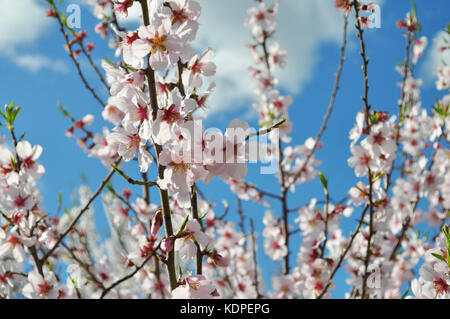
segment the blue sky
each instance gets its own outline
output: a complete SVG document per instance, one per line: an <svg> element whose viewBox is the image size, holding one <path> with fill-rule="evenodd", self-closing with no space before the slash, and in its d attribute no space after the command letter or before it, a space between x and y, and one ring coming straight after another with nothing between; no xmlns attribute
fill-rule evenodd
<svg viewBox="0 0 450 319"><path fill-rule="evenodd" d="M64 132L71 124L57 111L56 104L59 100L74 117L80 118L89 112L97 117L93 128L98 132L106 124L101 117L101 108L84 88L63 48L63 39L55 22L45 17L45 0L28 0L14 1L0 0L0 11L4 16L7 3L9 14L0 20L0 102L5 104L13 100L23 108L16 124L17 133L27 132L25 138L34 144L41 144L44 150L41 160L47 171L39 183L45 207L51 216L55 210L59 191L63 192L64 206L72 205L69 196L73 188L83 184L79 174L84 174L90 187L94 190L107 171L96 159L88 158L72 139L65 137ZM277 34L281 46L288 49L289 56L287 69L279 73L281 92L294 96L294 103L290 109L290 117L294 122L293 145L300 144L316 134L328 105L338 61L343 19L334 9L330 0L282 0L280 5L279 30ZM217 51L217 89L207 125L224 129L233 118L245 118L256 128L256 118L251 108L253 94L246 67L251 63L245 48L245 41L250 39L249 32L243 26L247 8L253 5L253 1L234 0L230 1L200 0L203 6L202 25L196 47L203 49L208 45ZM357 180L352 169L347 166L347 159L350 155L348 133L354 123L356 113L362 109L361 95L363 91L361 64L355 30L349 25L349 41L341 83L334 111L323 138L323 148L317 152L317 158L324 162L320 168L328 179L332 198L340 200ZM401 89L396 85L401 79L394 67L403 60L405 41L395 24L412 6L409 0L384 0L382 4L382 24L380 29L371 29L365 32L369 59L370 102L374 109L396 112ZM443 95L435 90L432 67L436 62L432 40L448 22L449 2L445 0L418 0L417 5L423 34L429 38L429 46L414 74L424 79L422 90L423 107L430 109L436 97ZM94 40L97 46L93 55L97 62L105 55L114 60L114 55L93 31L96 21L88 7L81 6L82 27L88 30L90 40ZM232 205L228 217L237 221L234 196L220 180L214 180L209 186L200 186L210 200L217 202L221 213L220 200L225 199ZM317 180L299 187L289 198L289 207L296 207L308 203L313 196L322 199L322 190ZM251 164L247 180L258 184L267 191L277 192L279 187L274 176L259 174L259 165ZM258 259L266 280L270 280L269 274L277 271L281 264L272 262L262 254L262 237L259 241L260 252ZM244 203L244 212L255 219L257 230L261 230L264 207L251 203ZM334 297L344 297L345 278L339 273ZM108 93L103 91L94 73L89 71L86 76L98 89L105 101ZM360 212L356 211L352 217L343 221L344 231L351 231ZM99 229L105 228L101 205L98 200L95 204ZM294 264L300 239L296 235L290 245ZM126 186L120 177L114 177L116 190ZM279 215L280 205L274 200L272 208ZM63 6L73 3L84 1L63 1ZM86 62L82 60L81 65L88 71Z"/></svg>

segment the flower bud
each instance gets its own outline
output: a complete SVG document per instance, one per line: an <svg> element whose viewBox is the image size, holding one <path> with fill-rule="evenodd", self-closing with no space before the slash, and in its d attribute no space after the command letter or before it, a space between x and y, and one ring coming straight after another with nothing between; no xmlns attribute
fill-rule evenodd
<svg viewBox="0 0 450 319"><path fill-rule="evenodd" d="M221 255L217 253L213 253L210 257L215 265L219 267L226 267L228 266L228 262L226 258L225 258Z"/></svg>
<svg viewBox="0 0 450 319"><path fill-rule="evenodd" d="M131 195L131 190L129 188L125 188L122 192L122 194L128 201Z"/></svg>
<svg viewBox="0 0 450 319"><path fill-rule="evenodd" d="M51 8L47 10L47 17L56 17L57 15L55 11Z"/></svg>
<svg viewBox="0 0 450 319"><path fill-rule="evenodd" d="M162 225L162 215L161 211L158 211L152 220L151 228L151 232L150 230L151 235L155 237Z"/></svg>
<svg viewBox="0 0 450 319"><path fill-rule="evenodd" d="M168 238L164 238L161 243L161 247L160 245L162 251L167 253L168 252L172 251L174 244L174 239L171 237L166 237Z"/></svg>
<svg viewBox="0 0 450 319"><path fill-rule="evenodd" d="M89 52L91 52L94 48L95 46L94 42L88 42L87 44L86 42L86 47L88 51Z"/></svg>

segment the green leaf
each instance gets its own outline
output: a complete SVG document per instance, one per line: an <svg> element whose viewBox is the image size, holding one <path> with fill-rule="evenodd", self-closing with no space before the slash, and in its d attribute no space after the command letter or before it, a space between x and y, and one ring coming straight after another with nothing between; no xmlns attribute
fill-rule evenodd
<svg viewBox="0 0 450 319"><path fill-rule="evenodd" d="M72 36L76 35L75 34L74 30L71 28L67 22L67 18L65 14L65 13L60 11L59 14L61 17L62 22L64 26L65 26Z"/></svg>
<svg viewBox="0 0 450 319"><path fill-rule="evenodd" d="M447 259L446 263L447 263L450 269L450 235L449 228L446 224L443 228L443 231L446 237L447 255Z"/></svg>
<svg viewBox="0 0 450 319"><path fill-rule="evenodd" d="M17 107L16 109L12 109L11 112L11 122L13 123L17 117L21 109L21 106Z"/></svg>
<svg viewBox="0 0 450 319"><path fill-rule="evenodd" d="M64 12L62 12L58 13L60 14L62 22L64 26L67 26L67 20L66 16Z"/></svg>
<svg viewBox="0 0 450 319"><path fill-rule="evenodd" d="M186 217L179 229L177 233L177 235L181 233L184 229L189 219L189 216L186 216Z"/></svg>
<svg viewBox="0 0 450 319"><path fill-rule="evenodd" d="M65 117L70 118L68 119L72 120L72 118L68 112L62 105L58 100L57 105L57 107Z"/></svg>
<svg viewBox="0 0 450 319"><path fill-rule="evenodd" d="M58 205L61 205L62 201L62 193L61 190L58 194L58 199L57 202L58 200Z"/></svg>
<svg viewBox="0 0 450 319"><path fill-rule="evenodd" d="M446 263L447 263L447 260L442 256L438 254L434 253L432 253L433 256L438 259Z"/></svg>
<svg viewBox="0 0 450 319"><path fill-rule="evenodd" d="M412 1L412 15L416 20L417 18L417 9L416 5L414 1Z"/></svg>
<svg viewBox="0 0 450 319"><path fill-rule="evenodd" d="M442 230L448 240L450 240L450 234L448 225L444 225L443 230Z"/></svg>
<svg viewBox="0 0 450 319"><path fill-rule="evenodd" d="M14 169L18 168L15 166L17 166L16 159L12 156L10 161L11 163L12 168Z"/></svg>
<svg viewBox="0 0 450 319"><path fill-rule="evenodd" d="M328 189L328 181L325 177L323 173L324 172L320 172L319 174L319 178L324 189L325 190L327 191Z"/></svg>
<svg viewBox="0 0 450 319"><path fill-rule="evenodd" d="M410 291L410 288L408 288L403 294L401 297L401 299L405 299L407 295Z"/></svg>
<svg viewBox="0 0 450 319"><path fill-rule="evenodd" d="M19 139L19 142L22 141L26 133L26 131L24 131L21 135Z"/></svg>
<svg viewBox="0 0 450 319"><path fill-rule="evenodd" d="M116 194L115 190L114 189L110 183L106 184L105 186L111 193Z"/></svg>

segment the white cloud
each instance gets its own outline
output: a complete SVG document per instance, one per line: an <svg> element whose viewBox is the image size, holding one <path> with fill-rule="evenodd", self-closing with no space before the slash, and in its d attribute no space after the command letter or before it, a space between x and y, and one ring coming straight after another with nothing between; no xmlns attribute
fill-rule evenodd
<svg viewBox="0 0 450 319"><path fill-rule="evenodd" d="M64 73L68 72L68 67L63 61L59 60L55 60L39 54L24 54L18 56L14 58L14 62L19 66L24 68L33 73L39 72L40 70L45 68L60 73Z"/></svg>
<svg viewBox="0 0 450 319"><path fill-rule="evenodd" d="M22 0L18 1L0 0L0 12L2 12L2 16L0 20L0 53L13 54L18 47L34 43L40 37L45 33L51 22L46 16L46 9L35 0Z"/></svg>
<svg viewBox="0 0 450 319"><path fill-rule="evenodd" d="M443 40L446 36L448 41L449 39L448 35L443 31L439 31L433 38L431 47L427 49L425 55L425 59L420 69L421 78L422 77L426 84L432 84L436 78L435 72L439 66L443 66L445 62L448 66L450 63L450 50L445 50L445 52L440 52L439 48L445 45Z"/></svg>
<svg viewBox="0 0 450 319"><path fill-rule="evenodd" d="M215 61L217 65L217 72L213 80L218 83L210 102L211 107L210 114L220 110L234 110L246 107L248 113L253 97L253 85L249 77L248 68L252 63L246 44L251 41L251 32L243 26L244 21L247 17L247 9L256 4L252 1L232 0L227 1L219 0L198 0L202 6L201 24L195 44L200 51L210 46L215 52ZM319 61L319 49L321 44L328 42L339 43L342 35L343 18L342 13L333 7L334 0L322 0L318 1L304 0L284 0L280 1L276 38L282 48L288 51L288 65L285 69L278 72L280 86L292 94L298 94L314 74L315 67ZM140 21L140 7L135 4L129 12L128 21Z"/></svg>
<svg viewBox="0 0 450 319"><path fill-rule="evenodd" d="M30 47L38 41L44 36L51 26L51 20L46 15L46 8L43 1L33 0L22 0L18 1L4 0L0 0L0 12L2 12L2 16L0 20L0 54L10 59L19 66L23 67L32 72L37 72L43 68L47 68L57 72L64 72L68 69L63 62L59 60L52 60L40 54L33 54L21 53L26 49Z"/></svg>
<svg viewBox="0 0 450 319"><path fill-rule="evenodd" d="M254 4L250 1L242 1L200 0L202 7L201 26L198 36L199 47L211 46L216 52L217 73L214 79L218 84L212 99L212 112L225 109L235 109L249 106L253 97L253 86L249 78L248 68L252 63L246 45L251 39L250 31L244 27L243 23L247 16L247 9ZM342 14L333 8L333 0L312 1L308 0L280 0L276 38L282 48L288 51L288 66L277 73L280 86L292 94L298 94L309 80L313 77L316 65L319 61L319 46L325 42L338 43L341 38L343 19Z"/></svg>

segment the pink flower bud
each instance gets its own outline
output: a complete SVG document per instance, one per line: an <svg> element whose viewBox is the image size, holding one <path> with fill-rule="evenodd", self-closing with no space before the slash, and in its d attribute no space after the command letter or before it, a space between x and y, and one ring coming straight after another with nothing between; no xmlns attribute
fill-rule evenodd
<svg viewBox="0 0 450 319"><path fill-rule="evenodd" d="M76 60L79 55L81 51L81 49L79 49L72 52L73 53L72 55Z"/></svg>
<svg viewBox="0 0 450 319"><path fill-rule="evenodd" d="M131 195L131 190L127 188L122 191L122 194L128 201Z"/></svg>
<svg viewBox="0 0 450 319"><path fill-rule="evenodd" d="M399 19L396 23L397 27L400 28L405 28L406 26L406 24L404 20L402 18L400 21Z"/></svg>
<svg viewBox="0 0 450 319"><path fill-rule="evenodd" d="M73 137L74 135L74 128L72 125L70 128L66 130L66 136L69 137Z"/></svg>
<svg viewBox="0 0 450 319"><path fill-rule="evenodd" d="M171 237L167 237L169 238L164 238L161 243L161 247L160 245L162 251L167 253L168 252L172 251L174 244L174 239Z"/></svg>
<svg viewBox="0 0 450 319"><path fill-rule="evenodd" d="M105 22L99 22L95 27L95 29L94 29L96 33L101 35L102 38L106 38L108 33L108 24Z"/></svg>
<svg viewBox="0 0 450 319"><path fill-rule="evenodd" d="M162 215L161 211L158 211L155 215L153 219L152 220L151 231L151 235L155 237L162 225Z"/></svg>
<svg viewBox="0 0 450 319"><path fill-rule="evenodd" d="M88 51L89 52L91 52L94 48L95 46L94 42L88 42L87 44L86 42L86 47Z"/></svg>
<svg viewBox="0 0 450 319"><path fill-rule="evenodd" d="M87 35L87 31L83 30L75 34L74 39L75 37L75 41L80 42L82 42L85 37L86 39Z"/></svg>
<svg viewBox="0 0 450 319"><path fill-rule="evenodd" d="M56 17L57 15L55 11L51 8L47 10L47 17Z"/></svg>
<svg viewBox="0 0 450 319"><path fill-rule="evenodd" d="M214 253L211 257L212 260L215 265L219 267L226 267L228 266L228 262L226 258L225 258L221 255L217 253Z"/></svg>

